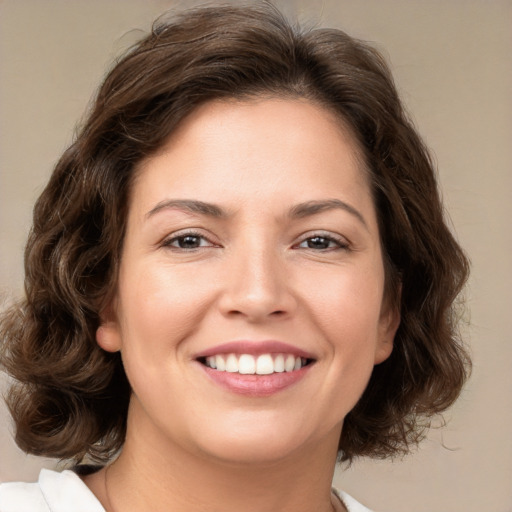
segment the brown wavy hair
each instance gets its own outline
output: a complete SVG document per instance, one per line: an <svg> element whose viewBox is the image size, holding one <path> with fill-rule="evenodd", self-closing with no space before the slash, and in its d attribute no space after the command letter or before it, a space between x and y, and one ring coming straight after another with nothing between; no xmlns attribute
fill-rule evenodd
<svg viewBox="0 0 512 512"><path fill-rule="evenodd" d="M155 22L152 32L125 54L107 75L79 133L58 162L48 184L35 205L32 229L25 252L25 299L4 313L0 325L2 365L15 380L7 399L16 427L16 442L27 453L81 461L85 456L105 462L124 445L130 389L119 354L103 352L94 340L101 309L115 289L127 214L127 201L135 165L161 147L181 120L204 102L226 98L248 99L260 96L308 99L338 114L356 136L368 168L379 221L385 263L387 299L400 309L401 319L391 357L375 367L368 386L358 404L346 417L339 445L339 459L349 461L356 456L387 457L404 453L419 441L430 418L446 409L458 396L469 371L469 359L458 336L456 300L468 274L468 261L446 225L432 162L423 143L403 109L385 61L373 47L334 29L303 29L291 25L274 7L266 3L246 7L220 6L195 9Z"/></svg>

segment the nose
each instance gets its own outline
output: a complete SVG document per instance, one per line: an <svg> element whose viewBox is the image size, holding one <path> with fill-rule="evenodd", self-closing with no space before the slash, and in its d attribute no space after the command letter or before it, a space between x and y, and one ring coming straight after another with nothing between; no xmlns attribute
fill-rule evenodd
<svg viewBox="0 0 512 512"><path fill-rule="evenodd" d="M295 311L297 304L283 256L269 248L257 247L252 246L236 252L227 264L220 305L221 312L225 315L233 317L239 316L249 322L256 323L278 318L282 319L290 317Z"/></svg>

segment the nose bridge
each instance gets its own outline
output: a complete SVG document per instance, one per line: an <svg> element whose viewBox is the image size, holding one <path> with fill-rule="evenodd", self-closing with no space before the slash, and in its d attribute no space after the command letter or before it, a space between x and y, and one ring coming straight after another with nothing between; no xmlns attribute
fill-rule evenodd
<svg viewBox="0 0 512 512"><path fill-rule="evenodd" d="M291 312L294 306L294 302L286 275L284 256L272 241L265 240L263 236L258 236L239 244L233 248L229 260L226 283L223 300L223 308L225 313L243 315L249 319L256 320L268 317L269 315L280 316Z"/></svg>

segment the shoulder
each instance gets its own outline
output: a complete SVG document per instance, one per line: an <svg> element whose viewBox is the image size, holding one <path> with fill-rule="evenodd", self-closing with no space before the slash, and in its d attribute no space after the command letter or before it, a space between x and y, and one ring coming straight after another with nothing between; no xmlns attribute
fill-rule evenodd
<svg viewBox="0 0 512 512"><path fill-rule="evenodd" d="M0 484L0 512L49 512L105 512L100 503L79 477L72 471L57 472L43 469L40 474L38 482L32 483L25 483L17 482Z"/></svg>
<svg viewBox="0 0 512 512"><path fill-rule="evenodd" d="M333 488L333 491L339 498L345 506L348 512L372 512L372 511L360 503L348 494L342 491L337 490Z"/></svg>
<svg viewBox="0 0 512 512"><path fill-rule="evenodd" d="M29 483L13 482L0 484L0 512L23 512L29 510L35 512L46 512L50 511L45 501L38 483Z"/></svg>

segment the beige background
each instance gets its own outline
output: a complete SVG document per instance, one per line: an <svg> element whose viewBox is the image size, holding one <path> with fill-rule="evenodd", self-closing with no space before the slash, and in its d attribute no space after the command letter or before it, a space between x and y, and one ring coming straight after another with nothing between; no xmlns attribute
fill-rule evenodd
<svg viewBox="0 0 512 512"><path fill-rule="evenodd" d="M446 415L448 426L433 431L417 453L400 462L361 461L336 476L336 484L380 512L512 512L512 308L512 228L512 143L512 0L329 0L319 1L295 0L278 2L288 14L342 28L356 36L377 42L389 57L401 94L438 162L444 196L459 238L473 261L473 273L467 293L471 314L470 340L474 357L474 376L457 406ZM153 18L167 8L194 3L151 0L0 0L0 296L7 300L22 290L22 250L30 220L32 204L45 182L56 159L70 141L74 126L110 60L140 36L138 29L146 30ZM10 425L5 409L0 411L0 480L35 478L43 461L24 456L14 446L9 433Z"/></svg>

